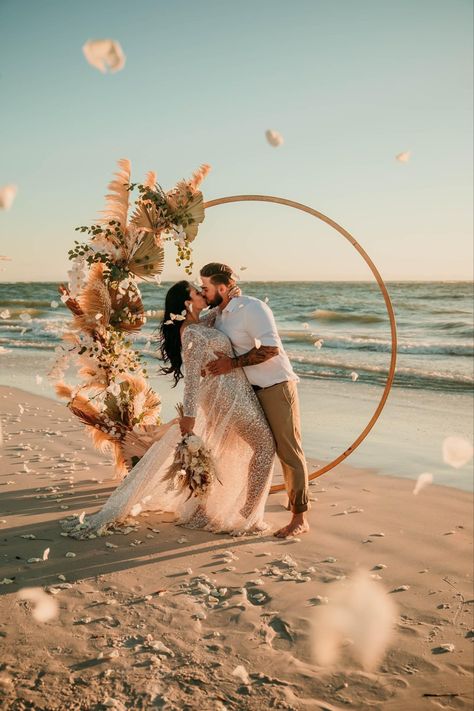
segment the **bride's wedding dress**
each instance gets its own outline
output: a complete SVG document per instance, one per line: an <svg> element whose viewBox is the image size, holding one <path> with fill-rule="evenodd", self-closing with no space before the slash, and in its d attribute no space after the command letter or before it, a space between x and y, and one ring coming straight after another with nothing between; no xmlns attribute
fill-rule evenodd
<svg viewBox="0 0 474 711"><path fill-rule="evenodd" d="M203 439L214 459L219 481L214 481L203 497L192 497L186 501L189 492L180 493L162 480L173 460L175 448L181 437L179 426L175 423L166 425L162 437L152 445L113 493L98 513L89 517L81 524L76 520L62 523L72 536L80 538L92 533L104 533L107 528L143 511L174 512L175 523L191 528L200 528L214 532L242 533L265 530L264 510L271 483L275 450L273 437L262 409L242 369L236 369L225 375L201 377L201 372L207 363L215 359L217 350L233 356L232 346L227 336L215 328L198 324L191 324L184 329L182 340L182 353L185 370L184 389L184 415L196 418L195 433Z"/></svg>

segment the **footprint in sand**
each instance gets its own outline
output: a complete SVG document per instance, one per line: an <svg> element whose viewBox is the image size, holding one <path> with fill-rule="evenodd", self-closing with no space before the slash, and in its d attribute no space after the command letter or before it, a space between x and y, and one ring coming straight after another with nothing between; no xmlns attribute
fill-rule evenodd
<svg viewBox="0 0 474 711"><path fill-rule="evenodd" d="M271 596L259 587L254 587L248 584L244 587L246 587L247 594L247 598L250 603L255 606L260 606L265 604L271 601Z"/></svg>

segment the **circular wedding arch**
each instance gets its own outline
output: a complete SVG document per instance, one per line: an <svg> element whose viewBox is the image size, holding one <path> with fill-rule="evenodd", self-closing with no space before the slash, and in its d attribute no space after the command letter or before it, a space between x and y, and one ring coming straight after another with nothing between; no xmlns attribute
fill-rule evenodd
<svg viewBox="0 0 474 711"><path fill-rule="evenodd" d="M260 195L239 195L220 198L203 203L204 209L235 202L265 202L281 204L307 213L326 223L340 234L357 250L369 267L377 282L384 299L390 322L391 336L391 355L389 371L383 392L379 402L371 418L363 430L350 446L341 454L323 467L309 474L309 480L315 479L333 468L349 456L361 443L365 439L379 417L388 397L394 379L396 363L397 341L396 321L390 298L383 280L375 265L366 252L350 233L333 220L322 213L306 205L290 200L274 196ZM271 486L270 493L274 493L285 489L284 483Z"/></svg>

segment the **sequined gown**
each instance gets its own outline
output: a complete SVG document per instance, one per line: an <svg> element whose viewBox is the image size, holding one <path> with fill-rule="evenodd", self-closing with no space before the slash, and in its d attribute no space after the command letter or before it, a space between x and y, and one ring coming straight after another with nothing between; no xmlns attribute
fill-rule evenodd
<svg viewBox="0 0 474 711"><path fill-rule="evenodd" d="M185 372L184 387L184 415L196 418L195 433L202 437L213 456L220 482L213 482L204 497L193 497L186 501L187 495L169 489L169 483L161 481L172 461L176 445L181 437L178 424L172 424L160 440L153 444L112 494L99 512L87 518L81 527L67 522L62 525L74 536L80 538L92 532L103 533L110 526L142 511L174 512L177 524L190 528L200 528L214 532L227 532L235 534L265 530L264 510L271 483L275 450L273 436L257 398L242 369L236 369L225 375L201 377L201 372L207 363L215 359L217 350L233 357L231 342L227 336L215 328L199 324L191 324L185 328L182 337L182 354Z"/></svg>

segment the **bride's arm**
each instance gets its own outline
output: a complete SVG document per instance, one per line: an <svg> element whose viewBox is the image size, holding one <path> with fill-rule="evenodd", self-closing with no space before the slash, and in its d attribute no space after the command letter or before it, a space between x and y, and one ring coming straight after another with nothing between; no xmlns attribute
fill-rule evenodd
<svg viewBox="0 0 474 711"><path fill-rule="evenodd" d="M184 381L184 389L183 406L184 416L180 421L181 433L186 434L193 430L195 420L197 412L197 406L201 373L206 347L206 341L199 332L200 326L194 327L188 326L184 331L182 339L182 357L185 370Z"/></svg>

